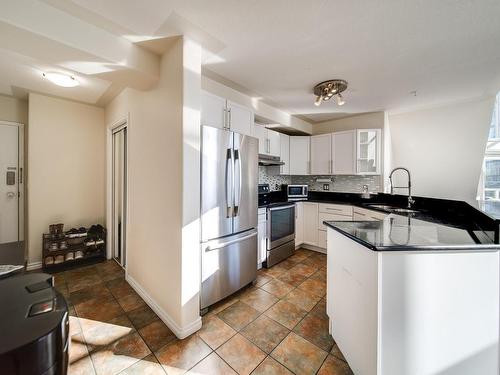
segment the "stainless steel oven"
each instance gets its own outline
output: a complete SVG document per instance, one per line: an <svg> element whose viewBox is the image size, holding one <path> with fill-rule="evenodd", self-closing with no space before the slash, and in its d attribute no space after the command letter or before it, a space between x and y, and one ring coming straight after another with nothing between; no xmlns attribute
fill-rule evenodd
<svg viewBox="0 0 500 375"><path fill-rule="evenodd" d="M286 203L272 204L267 207L267 235L266 246L267 254L265 267L269 267L285 259L294 253L295 249L295 203Z"/></svg>
<svg viewBox="0 0 500 375"><path fill-rule="evenodd" d="M289 201L306 200L308 196L308 185L284 185L285 190L287 195L287 198Z"/></svg>

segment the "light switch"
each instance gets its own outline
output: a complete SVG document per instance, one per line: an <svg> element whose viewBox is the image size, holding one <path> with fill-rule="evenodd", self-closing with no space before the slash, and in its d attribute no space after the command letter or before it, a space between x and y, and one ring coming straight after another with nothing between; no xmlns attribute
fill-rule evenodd
<svg viewBox="0 0 500 375"><path fill-rule="evenodd" d="M6 185L15 185L15 172L13 171L7 171L6 174Z"/></svg>

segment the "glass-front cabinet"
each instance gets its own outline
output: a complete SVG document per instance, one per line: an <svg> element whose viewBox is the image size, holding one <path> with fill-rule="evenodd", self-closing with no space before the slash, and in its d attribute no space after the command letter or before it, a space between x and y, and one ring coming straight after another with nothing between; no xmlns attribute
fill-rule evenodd
<svg viewBox="0 0 500 375"><path fill-rule="evenodd" d="M357 170L357 174L364 175L377 175L381 174L381 129L357 129L357 162L356 166Z"/></svg>

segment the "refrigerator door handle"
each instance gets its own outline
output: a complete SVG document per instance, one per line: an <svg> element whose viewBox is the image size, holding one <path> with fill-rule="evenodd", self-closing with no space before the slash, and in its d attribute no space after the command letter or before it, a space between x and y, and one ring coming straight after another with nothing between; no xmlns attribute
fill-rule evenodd
<svg viewBox="0 0 500 375"><path fill-rule="evenodd" d="M234 200L233 207L234 205L233 213L234 217L239 215L239 209L241 197L241 187L242 183L241 166L241 160L239 150L235 148L234 152L235 168L234 179L235 183L234 194Z"/></svg>
<svg viewBox="0 0 500 375"><path fill-rule="evenodd" d="M228 218L233 217L233 209L234 199L233 195L234 191L233 192L234 180L234 169L233 150L230 148L227 149L226 157L225 180L225 187L226 209L226 217Z"/></svg>
<svg viewBox="0 0 500 375"><path fill-rule="evenodd" d="M223 248L235 243L257 236L258 232L256 231L251 231L253 232L245 236L236 238L225 242L218 241L212 245L207 245L205 249L206 252Z"/></svg>

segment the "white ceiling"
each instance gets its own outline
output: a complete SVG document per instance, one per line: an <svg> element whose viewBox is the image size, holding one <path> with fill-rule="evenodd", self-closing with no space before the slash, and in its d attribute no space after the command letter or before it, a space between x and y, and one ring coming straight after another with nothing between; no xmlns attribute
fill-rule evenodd
<svg viewBox="0 0 500 375"><path fill-rule="evenodd" d="M15 27L16 35L26 31L58 43L58 48L65 51L64 57L45 62L81 75L96 85L82 90L80 101L96 102L126 85L139 85L142 79L146 88L155 80L154 49L139 48L135 42L184 33L202 42L205 49L205 69L244 87L270 103L315 122L362 112L409 109L494 94L500 87L500 2L496 0L387 0L383 1L291 0L210 0L171 1L161 0L43 0L19 0L3 7L0 17L0 34L3 26ZM318 82L333 78L342 78L349 82L345 106L339 108L332 101L317 107L313 105L312 87ZM0 92L4 93L10 87L29 86L27 73L19 72L0 84ZM105 66L110 71L98 74L77 64L68 64L71 54L69 47L74 48L74 62L84 62L93 68ZM132 51L149 61L149 69L133 65L133 59L125 59ZM42 53L34 57L32 49L15 47L16 51L43 65ZM0 35L0 50L13 50L12 43L3 43ZM64 28L75 23L77 32ZM4 76L5 64L0 64L0 76ZM31 22L23 23L23 16Z"/></svg>

